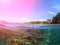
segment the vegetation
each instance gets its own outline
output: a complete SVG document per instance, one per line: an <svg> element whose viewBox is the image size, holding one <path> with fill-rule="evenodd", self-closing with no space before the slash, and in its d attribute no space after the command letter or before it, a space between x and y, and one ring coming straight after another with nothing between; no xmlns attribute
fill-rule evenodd
<svg viewBox="0 0 60 45"><path fill-rule="evenodd" d="M55 16L54 16L52 20L52 24L60 24L60 12Z"/></svg>

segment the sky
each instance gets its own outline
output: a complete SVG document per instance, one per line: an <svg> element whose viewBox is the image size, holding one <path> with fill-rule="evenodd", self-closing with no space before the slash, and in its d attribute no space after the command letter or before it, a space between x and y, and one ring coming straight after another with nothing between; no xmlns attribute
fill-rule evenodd
<svg viewBox="0 0 60 45"><path fill-rule="evenodd" d="M1 21L14 22L23 22L30 21L39 20L44 21L42 20L52 19L52 17L54 17L59 11L60 13L60 0L0 0L0 19Z"/></svg>

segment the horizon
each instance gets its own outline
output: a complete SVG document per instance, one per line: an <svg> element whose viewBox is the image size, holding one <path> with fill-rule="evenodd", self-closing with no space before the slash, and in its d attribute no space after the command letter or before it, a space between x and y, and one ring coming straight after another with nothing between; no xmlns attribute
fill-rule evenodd
<svg viewBox="0 0 60 45"><path fill-rule="evenodd" d="M26 22L38 20L37 21L39 20L44 21L48 19L52 19L52 17L54 17L59 11L60 13L60 7L59 3L60 5L60 0L0 0L0 19L1 21L14 22Z"/></svg>
<svg viewBox="0 0 60 45"><path fill-rule="evenodd" d="M13 22L9 21L0 20L1 24L2 22L5 23L23 23L35 21L48 21L46 20L35 20L27 21L21 22L17 22L11 21Z"/></svg>

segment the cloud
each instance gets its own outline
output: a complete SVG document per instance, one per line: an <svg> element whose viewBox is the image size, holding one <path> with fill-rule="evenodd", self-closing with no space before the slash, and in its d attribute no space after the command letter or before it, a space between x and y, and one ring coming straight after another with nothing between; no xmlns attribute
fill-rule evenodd
<svg viewBox="0 0 60 45"><path fill-rule="evenodd" d="M52 14L55 15L56 13L49 11L48 10L48 14Z"/></svg>
<svg viewBox="0 0 60 45"><path fill-rule="evenodd" d="M59 10L60 10L60 5L59 4L55 4L52 8Z"/></svg>

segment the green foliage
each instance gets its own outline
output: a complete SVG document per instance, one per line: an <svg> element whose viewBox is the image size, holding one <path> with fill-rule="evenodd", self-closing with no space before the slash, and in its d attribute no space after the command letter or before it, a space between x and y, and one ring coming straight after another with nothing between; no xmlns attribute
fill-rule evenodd
<svg viewBox="0 0 60 45"><path fill-rule="evenodd" d="M57 14L57 15L53 17L52 22L52 24L60 24L60 12L58 13Z"/></svg>

